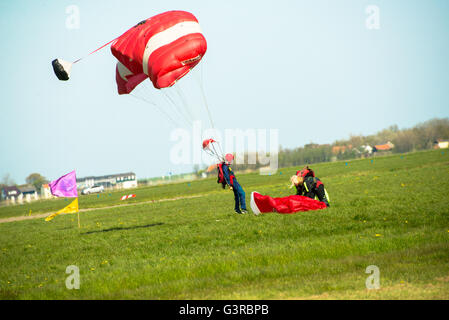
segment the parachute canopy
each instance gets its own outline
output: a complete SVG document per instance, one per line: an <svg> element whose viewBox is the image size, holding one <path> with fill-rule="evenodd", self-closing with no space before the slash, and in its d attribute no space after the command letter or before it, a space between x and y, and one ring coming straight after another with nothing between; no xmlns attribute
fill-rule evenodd
<svg viewBox="0 0 449 320"><path fill-rule="evenodd" d="M267 195L262 195L257 192L252 192L250 205L253 212L257 215L261 213L275 212L283 214L287 214L294 213L300 211L304 211L324 209L327 207L325 203L320 201L309 198L304 196L296 195L291 195L286 197L276 198L271 197Z"/></svg>
<svg viewBox="0 0 449 320"><path fill-rule="evenodd" d="M116 80L119 94L127 94L148 77L152 82L154 87L158 89L169 87L184 76L201 61L207 49L206 40L201 31L198 21L193 14L183 11L169 11L152 17L137 24L115 40L111 47L112 54L117 58L118 62L116 68Z"/></svg>
<svg viewBox="0 0 449 320"><path fill-rule="evenodd" d="M218 142L211 138L203 140L202 144L203 150L204 151L211 156L216 158L219 162L224 161L224 157L221 148L220 144Z"/></svg>
<svg viewBox="0 0 449 320"><path fill-rule="evenodd" d="M119 94L129 94L134 97L154 106L177 127L186 125L192 127L195 121L204 120L207 116L212 128L214 127L203 86L201 68L195 68L201 61L207 49L206 39L203 35L197 19L193 14L185 11L168 11L142 21L124 33L91 52L86 56L72 62L56 59L52 61L53 69L59 80L65 81L69 80L72 66L105 47L111 44L111 52L118 61L116 67L116 81ZM199 100L203 103L208 113L198 110ZM175 86L176 82L187 75L186 79ZM196 81L189 81L196 76Z"/></svg>
<svg viewBox="0 0 449 320"><path fill-rule="evenodd" d="M203 148L204 151L205 149L205 151L210 149L211 148L213 143L216 143L216 141L211 138L209 139L205 139L202 144Z"/></svg>

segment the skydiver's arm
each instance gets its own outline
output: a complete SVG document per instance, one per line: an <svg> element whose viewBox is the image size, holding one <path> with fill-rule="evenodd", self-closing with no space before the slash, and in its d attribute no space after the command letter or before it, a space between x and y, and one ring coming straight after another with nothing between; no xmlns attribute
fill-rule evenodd
<svg viewBox="0 0 449 320"><path fill-rule="evenodd" d="M296 189L297 190L296 195L302 195L303 193L303 188L302 184L298 185L295 185Z"/></svg>

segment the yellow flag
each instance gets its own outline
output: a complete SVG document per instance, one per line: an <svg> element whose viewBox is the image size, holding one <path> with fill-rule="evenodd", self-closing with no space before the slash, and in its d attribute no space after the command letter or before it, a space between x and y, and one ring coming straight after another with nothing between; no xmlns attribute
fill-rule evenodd
<svg viewBox="0 0 449 320"><path fill-rule="evenodd" d="M55 213L52 214L45 218L45 221L49 221L53 219L56 216L62 213L75 213L79 211L78 202L78 198L76 198L76 199L64 208Z"/></svg>

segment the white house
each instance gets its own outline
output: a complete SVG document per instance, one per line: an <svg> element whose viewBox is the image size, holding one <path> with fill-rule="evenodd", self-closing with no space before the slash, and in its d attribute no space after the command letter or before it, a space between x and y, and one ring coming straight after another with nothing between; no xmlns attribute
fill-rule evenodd
<svg viewBox="0 0 449 320"><path fill-rule="evenodd" d="M2 199L6 200L7 203L15 203L18 199L21 194L20 190L15 186L7 186L9 187L5 187L1 190L2 192Z"/></svg>
<svg viewBox="0 0 449 320"><path fill-rule="evenodd" d="M96 185L101 185L106 188L121 189L125 189L137 187L137 179L136 174L132 172L127 172L129 173L124 173L116 174L101 176L93 176L81 178L77 178L77 188L82 189Z"/></svg>
<svg viewBox="0 0 449 320"><path fill-rule="evenodd" d="M45 199L49 199L50 198L54 196L51 193L50 188L48 184L43 184L41 190L41 197Z"/></svg>
<svg viewBox="0 0 449 320"><path fill-rule="evenodd" d="M37 200L39 199L38 194L36 188L32 185L21 185L23 186L18 186L18 190L19 189L21 193L18 198L19 203L22 203L24 199L26 202L30 202L33 200Z"/></svg>
<svg viewBox="0 0 449 320"><path fill-rule="evenodd" d="M373 148L371 146L367 145L362 145L364 146L361 146L362 151L368 154L371 154L373 152Z"/></svg>
<svg viewBox="0 0 449 320"><path fill-rule="evenodd" d="M438 146L440 149L444 149L449 148L449 141L440 141L438 142Z"/></svg>

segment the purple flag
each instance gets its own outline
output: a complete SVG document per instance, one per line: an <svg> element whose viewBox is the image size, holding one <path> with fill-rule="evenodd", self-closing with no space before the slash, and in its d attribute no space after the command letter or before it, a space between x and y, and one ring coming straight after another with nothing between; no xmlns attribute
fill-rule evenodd
<svg viewBox="0 0 449 320"><path fill-rule="evenodd" d="M56 180L52 181L49 185L52 195L59 197L78 197L76 181L76 177L75 170L63 176Z"/></svg>

